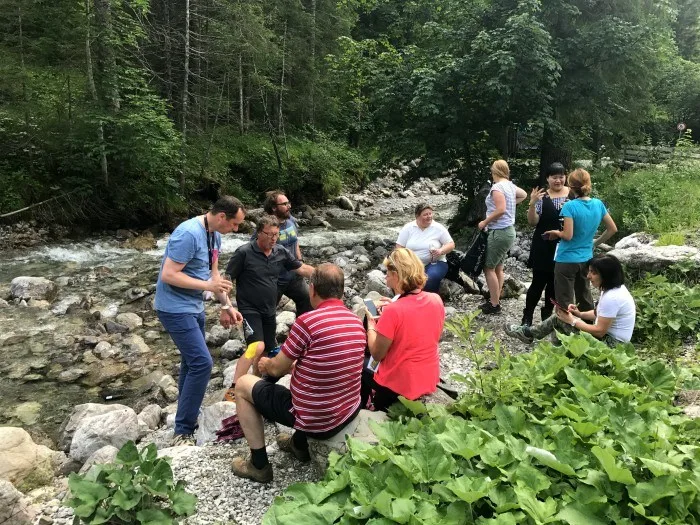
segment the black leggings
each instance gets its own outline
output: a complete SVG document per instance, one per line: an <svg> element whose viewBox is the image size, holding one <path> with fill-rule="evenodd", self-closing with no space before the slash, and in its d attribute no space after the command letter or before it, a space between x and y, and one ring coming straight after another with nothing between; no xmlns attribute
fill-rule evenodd
<svg viewBox="0 0 700 525"><path fill-rule="evenodd" d="M378 384L374 379L374 373L366 367L370 358L365 358L362 374L361 383L361 408L366 408L368 400L371 398L375 410L386 412L391 405L398 401L399 394L386 387Z"/></svg>
<svg viewBox="0 0 700 525"><path fill-rule="evenodd" d="M533 270L533 279L526 296L526 301L523 313L524 317L532 319L536 307L544 290L545 294L544 304L541 309L541 319L545 320L553 313L553 306L550 300L555 298L554 285L554 271Z"/></svg>

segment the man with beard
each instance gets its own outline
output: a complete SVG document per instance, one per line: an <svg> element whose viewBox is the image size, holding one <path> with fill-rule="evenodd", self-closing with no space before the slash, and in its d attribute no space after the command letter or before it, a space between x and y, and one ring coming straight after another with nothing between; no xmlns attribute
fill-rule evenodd
<svg viewBox="0 0 700 525"><path fill-rule="evenodd" d="M298 225L296 220L291 214L291 203L282 190L275 190L267 193L263 207L266 213L275 216L279 222L279 231L280 235L277 243L285 247L298 262L303 260L298 240ZM277 302L284 294L295 303L297 316L312 310L309 298L309 289L302 276L296 273L283 269L278 279Z"/></svg>

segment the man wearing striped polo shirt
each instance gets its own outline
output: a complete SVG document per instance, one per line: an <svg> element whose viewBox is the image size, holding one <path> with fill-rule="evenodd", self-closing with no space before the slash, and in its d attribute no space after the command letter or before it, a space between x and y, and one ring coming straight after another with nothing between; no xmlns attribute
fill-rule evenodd
<svg viewBox="0 0 700 525"><path fill-rule="evenodd" d="M336 435L360 410L360 385L366 341L366 336L361 320L343 305L344 277L342 270L336 265L325 263L317 267L311 277L309 289L311 303L315 310L297 317L279 354L273 358L261 358L258 366L261 372L278 378L292 370L290 389L266 381L254 375L245 375L237 381L235 391L238 417L251 451L251 459L235 458L232 465L234 475L263 483L272 481L273 473L265 448L263 417L295 429L293 436L278 436L279 447L305 462L310 460L307 438L326 439Z"/></svg>

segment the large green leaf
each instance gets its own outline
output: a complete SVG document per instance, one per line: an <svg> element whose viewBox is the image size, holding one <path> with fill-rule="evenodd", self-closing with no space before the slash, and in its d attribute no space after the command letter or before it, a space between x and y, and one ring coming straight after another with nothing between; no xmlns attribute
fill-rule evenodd
<svg viewBox="0 0 700 525"><path fill-rule="evenodd" d="M89 516L93 512L97 505L109 495L108 489L104 486L95 482L87 480L76 474L70 474L68 484L73 498L79 502L80 510L80 516L83 517Z"/></svg>
<svg viewBox="0 0 700 525"><path fill-rule="evenodd" d="M508 406L501 403L497 403L493 410L493 412L500 427L503 432L507 432L513 434L519 433L525 427L525 414L518 408L514 406Z"/></svg>
<svg viewBox="0 0 700 525"><path fill-rule="evenodd" d="M611 481L622 483L628 485L633 485L636 483L634 478L629 470L623 467L619 467L616 463L615 458L611 451L597 446L593 446L591 451L596 457L607 474Z"/></svg>
<svg viewBox="0 0 700 525"><path fill-rule="evenodd" d="M129 510L135 507L140 501L143 496L143 493L138 492L132 489L132 490L127 489L128 493L120 487L114 495L112 499L112 504L120 508L125 510Z"/></svg>
<svg viewBox="0 0 700 525"><path fill-rule="evenodd" d="M549 497L544 501L538 500L535 494L531 489L521 486L517 486L514 490L518 499L518 503L523 510L534 519L536 523L547 523L555 515L557 508L557 503L553 498Z"/></svg>
<svg viewBox="0 0 700 525"><path fill-rule="evenodd" d="M607 525L608 521L602 520L591 511L590 507L576 503L565 507L558 513L556 517L569 525Z"/></svg>
<svg viewBox="0 0 700 525"><path fill-rule="evenodd" d="M565 464L559 461L554 454L546 450L529 446L525 449L527 453L535 458L541 463L557 471L569 476L575 476L575 472L570 465Z"/></svg>
<svg viewBox="0 0 700 525"><path fill-rule="evenodd" d="M198 499L196 495L186 492L183 486L179 486L176 490L172 491L170 495L170 499L172 503L172 508L175 513L180 516L188 516L194 513Z"/></svg>
<svg viewBox="0 0 700 525"><path fill-rule="evenodd" d="M141 509L137 514L137 518L140 524L145 525L171 525L175 522L171 517L162 510L155 508Z"/></svg>
<svg viewBox="0 0 700 525"><path fill-rule="evenodd" d="M446 485L454 494L462 500L470 504L475 502L482 498L486 497L491 489L497 484L488 477L475 477L461 476L457 478L449 481Z"/></svg>
<svg viewBox="0 0 700 525"><path fill-rule="evenodd" d="M134 442L130 440L123 445L117 454L116 458L117 462L127 465L133 465L137 463L140 458L138 450Z"/></svg>
<svg viewBox="0 0 700 525"><path fill-rule="evenodd" d="M670 476L656 477L648 482L637 483L635 486L628 489L628 493L631 498L644 506L649 506L659 500L666 497L673 496L678 493L678 482L674 477Z"/></svg>

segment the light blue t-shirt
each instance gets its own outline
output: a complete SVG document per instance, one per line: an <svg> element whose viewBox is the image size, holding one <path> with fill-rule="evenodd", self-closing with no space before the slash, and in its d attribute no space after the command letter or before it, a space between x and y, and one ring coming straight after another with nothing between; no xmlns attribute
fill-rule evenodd
<svg viewBox="0 0 700 525"><path fill-rule="evenodd" d="M180 224L172 233L167 243L161 267L161 271L166 258L185 265L182 271L188 276L207 281L210 276L206 229L196 216ZM171 313L201 313L204 309L202 290L193 290L172 286L162 281L159 273L156 289L154 306L156 310ZM214 232L214 242L211 246L212 250L212 265L218 258L221 245L221 234Z"/></svg>
<svg viewBox="0 0 700 525"><path fill-rule="evenodd" d="M566 202L560 211L560 217L573 219L574 231L571 240L567 241L563 239L559 242L555 258L555 262L566 263L585 263L593 257L593 241L601 221L608 212L604 204L599 199L593 198L586 200L578 198Z"/></svg>

